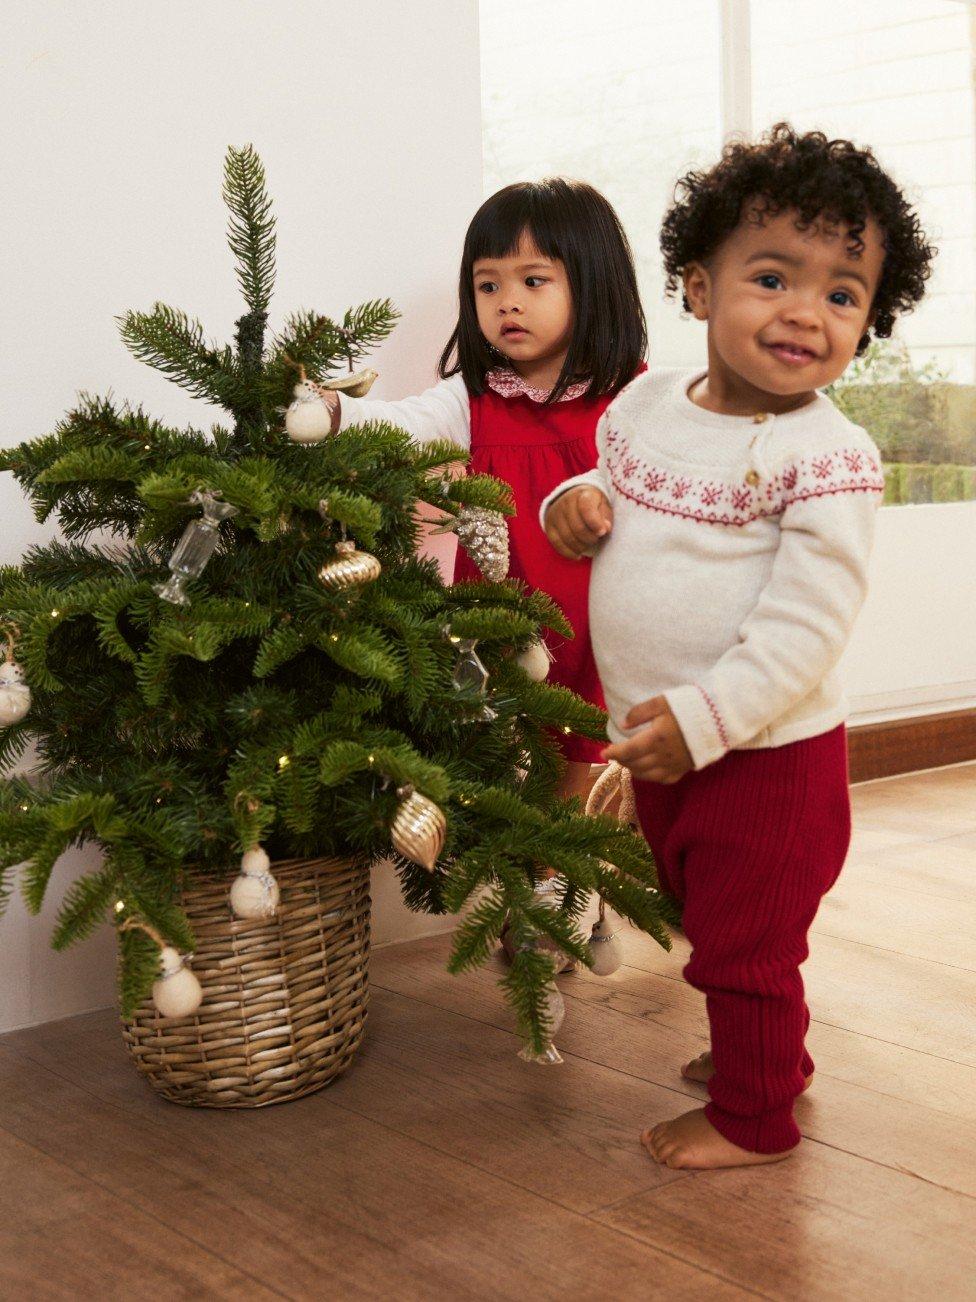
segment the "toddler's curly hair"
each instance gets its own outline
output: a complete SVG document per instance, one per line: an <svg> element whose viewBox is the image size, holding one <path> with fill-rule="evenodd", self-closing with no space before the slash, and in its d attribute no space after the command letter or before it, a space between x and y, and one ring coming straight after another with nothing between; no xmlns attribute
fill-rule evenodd
<svg viewBox="0 0 976 1302"><path fill-rule="evenodd" d="M873 304L873 333L880 338L889 338L897 315L910 312L923 296L936 249L928 243L917 216L892 178L885 172L869 148L860 149L848 139L829 139L819 130L799 135L788 123L780 122L756 143L731 142L724 147L720 161L708 170L690 170L676 184L673 203L664 216L660 239L666 273L665 294L675 295L687 264L706 261L739 224L747 201L757 200L762 220L795 208L798 228L805 229L819 218L848 226L848 249L860 252L865 221L872 215L881 227L886 253ZM858 356L870 345L870 333L863 334L856 349ZM682 293L683 308L690 310L686 296Z"/></svg>

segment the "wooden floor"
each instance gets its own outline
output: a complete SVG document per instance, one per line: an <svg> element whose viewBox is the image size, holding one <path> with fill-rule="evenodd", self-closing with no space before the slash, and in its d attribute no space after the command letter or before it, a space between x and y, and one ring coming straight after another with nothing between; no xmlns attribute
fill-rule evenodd
<svg viewBox="0 0 976 1302"><path fill-rule="evenodd" d="M856 843L845 874L820 910L805 973L813 1017L809 1044L819 1067L814 1088L797 1106L805 1141L790 1161L761 1169L692 1174L659 1169L636 1144L640 1125L691 1107L702 1091L680 1079L676 1067L707 1043L702 998L681 981L684 942L668 956L645 937L624 931L629 965L609 980L583 975L560 978L569 1013L559 1041L566 1065L539 1069L520 1062L492 970L458 980L444 974L445 938L389 948L373 955L371 1027L359 1060L344 1080L306 1100L249 1114L186 1110L158 1101L127 1064L113 1013L96 1013L0 1037L0 1296L7 1298L303 1298L598 1300L685 1298L865 1299L976 1299L976 765L865 785L855 790Z"/></svg>

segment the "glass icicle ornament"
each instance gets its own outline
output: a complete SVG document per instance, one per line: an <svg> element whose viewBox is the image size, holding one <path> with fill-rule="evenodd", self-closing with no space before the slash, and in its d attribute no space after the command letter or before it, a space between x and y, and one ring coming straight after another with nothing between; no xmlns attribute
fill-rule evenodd
<svg viewBox="0 0 976 1302"><path fill-rule="evenodd" d="M518 1056L528 1062L549 1065L561 1064L563 1060L553 1043L553 1037L557 1034L563 1023L566 1011L563 996L553 980L547 987L544 1012L544 1018L548 1042L541 1053L535 1053L529 1045L523 1046L518 1052Z"/></svg>
<svg viewBox="0 0 976 1302"><path fill-rule="evenodd" d="M456 517L448 517L433 533L455 532L460 543L478 567L484 578L491 582L499 582L507 577L510 559L508 526L504 514L490 509L473 506L464 506Z"/></svg>
<svg viewBox="0 0 976 1302"><path fill-rule="evenodd" d="M238 514L237 508L220 500L221 494L216 490L196 490L190 495L189 503L202 505L203 517L189 522L168 563L172 576L166 583L153 585L156 593L162 598L176 605L186 606L190 603L185 591L186 582L201 575L219 543L219 523Z"/></svg>
<svg viewBox="0 0 976 1302"><path fill-rule="evenodd" d="M230 888L230 905L235 917L239 919L269 919L275 915L280 899L279 885L270 870L270 858L262 847L254 845L242 856L240 872Z"/></svg>
<svg viewBox="0 0 976 1302"><path fill-rule="evenodd" d="M14 648L15 642L13 632L8 630L6 635L7 645L4 662L0 664L0 727L7 727L19 722L27 715L31 704L31 692L26 682L23 668L14 660Z"/></svg>
<svg viewBox="0 0 976 1302"><path fill-rule="evenodd" d="M433 872L444 845L446 834L446 817L440 807L409 784L405 784L396 790L401 802L397 809L391 828L391 840L396 851L411 861Z"/></svg>
<svg viewBox="0 0 976 1302"><path fill-rule="evenodd" d="M487 686L489 679L489 671L476 653L477 639L460 637L452 632L449 626L445 626L444 633L458 652L458 659L452 674L452 684L459 693L481 699L476 716L478 721L487 722L494 721L498 716L497 712L487 701Z"/></svg>
<svg viewBox="0 0 976 1302"><path fill-rule="evenodd" d="M153 1001L160 1016L167 1018L178 1018L191 1016L200 1008L203 996L199 980L187 965L187 956L181 954L172 946L163 946L160 956L161 974L154 983L152 990Z"/></svg>

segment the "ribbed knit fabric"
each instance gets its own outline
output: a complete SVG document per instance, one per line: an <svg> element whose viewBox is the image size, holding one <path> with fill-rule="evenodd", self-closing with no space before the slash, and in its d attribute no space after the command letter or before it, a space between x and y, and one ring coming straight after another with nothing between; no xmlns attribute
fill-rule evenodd
<svg viewBox="0 0 976 1302"><path fill-rule="evenodd" d="M821 899L839 875L851 838L845 727L841 725L822 735L774 748L731 751L713 765L689 773L673 786L640 781L634 783L638 818L656 858L662 887L684 902L683 928L694 949L683 976L705 994L715 1072L709 1084L708 1120L730 1141L750 1151L778 1154L798 1144L801 1135L793 1118L793 1102L815 1065L803 1045L809 1019L799 967L808 955L807 935Z"/></svg>

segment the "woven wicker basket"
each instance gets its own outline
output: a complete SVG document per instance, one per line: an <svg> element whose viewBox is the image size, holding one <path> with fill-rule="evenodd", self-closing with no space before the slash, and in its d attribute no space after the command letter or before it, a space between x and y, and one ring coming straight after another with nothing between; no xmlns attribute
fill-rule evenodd
<svg viewBox="0 0 976 1302"><path fill-rule="evenodd" d="M197 941L192 967L203 988L203 1004L192 1017L162 1018L151 1003L142 1004L131 1019L123 1020L123 1036L138 1069L165 1098L184 1105L226 1108L257 1107L293 1099L321 1088L348 1067L363 1036L368 997L367 973L370 929L369 864L359 859L322 858L279 861L272 866L282 894L276 916L268 921L235 920L230 912L227 881L204 883L189 887L181 898Z"/></svg>

